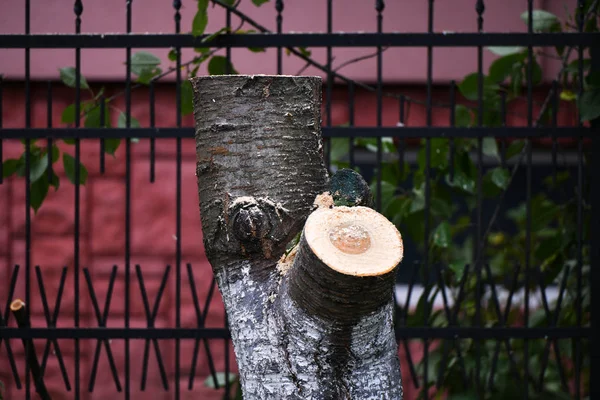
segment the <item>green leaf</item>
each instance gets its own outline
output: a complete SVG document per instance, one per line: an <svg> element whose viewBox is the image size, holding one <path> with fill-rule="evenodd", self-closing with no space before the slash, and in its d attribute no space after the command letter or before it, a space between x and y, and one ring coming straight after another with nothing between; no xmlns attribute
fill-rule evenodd
<svg viewBox="0 0 600 400"><path fill-rule="evenodd" d="M55 188L55 191L59 189L60 183L59 177L55 174L53 172L52 176L52 180L49 184Z"/></svg>
<svg viewBox="0 0 600 400"><path fill-rule="evenodd" d="M339 162L349 151L349 140L346 138L330 138L331 154L331 158L332 162Z"/></svg>
<svg viewBox="0 0 600 400"><path fill-rule="evenodd" d="M168 59L171 61L176 61L177 59L177 50L175 48L171 48L168 54Z"/></svg>
<svg viewBox="0 0 600 400"><path fill-rule="evenodd" d="M424 211L423 210L416 212L412 213L408 213L400 218L394 220L394 222L401 232L408 237L417 244L422 244L424 240L424 224L425 218Z"/></svg>
<svg viewBox="0 0 600 400"><path fill-rule="evenodd" d="M76 118L76 115L75 104L69 104L63 111L61 117L61 122L68 124L74 123ZM91 103L84 102L80 102L80 113L85 111L90 108Z"/></svg>
<svg viewBox="0 0 600 400"><path fill-rule="evenodd" d="M516 140L512 142L511 142L509 146L507 148L505 154L505 160L509 160L513 157L521 153L526 144L525 140Z"/></svg>
<svg viewBox="0 0 600 400"><path fill-rule="evenodd" d="M498 167L491 170L491 180L498 188L502 189L506 189L510 180L510 175L508 169Z"/></svg>
<svg viewBox="0 0 600 400"><path fill-rule="evenodd" d="M433 168L443 169L448 167L448 162L449 140L444 138L432 138L430 141L430 167ZM426 165L426 147L423 142L417 156L418 163L420 170L425 171Z"/></svg>
<svg viewBox="0 0 600 400"><path fill-rule="evenodd" d="M48 193L49 183L47 178L47 174L42 174L41 178L32 183L30 187L30 206L33 208L35 213L37 213Z"/></svg>
<svg viewBox="0 0 600 400"><path fill-rule="evenodd" d="M138 82L147 85L151 84L150 83L154 78L162 73L162 69L160 68L155 68L151 69L143 69L138 76L136 80Z"/></svg>
<svg viewBox="0 0 600 400"><path fill-rule="evenodd" d="M464 270L467 263L463 261L454 261L448 264L449 267L454 273L457 278L459 278L463 276Z"/></svg>
<svg viewBox="0 0 600 400"><path fill-rule="evenodd" d="M76 88L76 69L72 67L65 67L59 69L61 81L67 86L72 88ZM89 89L88 83L81 73L79 82L80 84L80 88L85 89Z"/></svg>
<svg viewBox="0 0 600 400"><path fill-rule="evenodd" d="M119 116L118 117L118 122L117 127L120 128L126 128L127 126L127 116L124 112L120 112ZM132 116L130 116L130 128L140 128L140 124L138 120Z"/></svg>
<svg viewBox="0 0 600 400"><path fill-rule="evenodd" d="M116 151L120 144L120 139L105 139L105 152L114 156ZM118 128L127 128L127 117L125 113L120 112L118 119L118 125L117 123ZM132 116L130 116L130 128L140 128L140 124L138 120ZM131 141L136 142L140 140L136 138L132 138Z"/></svg>
<svg viewBox="0 0 600 400"><path fill-rule="evenodd" d="M403 165L401 166L396 162L382 163L382 180L387 182L395 186L397 186L405 180L410 174L410 168L409 164L405 161ZM348 148L348 146L345 147Z"/></svg>
<svg viewBox="0 0 600 400"><path fill-rule="evenodd" d="M393 199L396 190L396 186L382 180L381 185L381 195L382 199L381 203L384 209ZM373 198L375 201L377 194L377 182L375 178L374 178L370 186L371 193L373 194Z"/></svg>
<svg viewBox="0 0 600 400"><path fill-rule="evenodd" d="M501 57L497 59L491 64L488 72L489 74L489 80L496 83L502 83L509 77L513 74L514 66L520 67L525 57L525 53L518 53L516 54L509 54L505 56Z"/></svg>
<svg viewBox="0 0 600 400"><path fill-rule="evenodd" d="M475 180L477 176L477 169L470 158L468 152L466 151L457 154L454 161L455 167L454 179L451 182L449 175L446 175L446 182L449 186L469 194L474 194L475 190Z"/></svg>
<svg viewBox="0 0 600 400"><path fill-rule="evenodd" d="M499 159L499 155L498 150L496 139L493 137L484 137L482 141L483 143L483 148L482 150L485 155Z"/></svg>
<svg viewBox="0 0 600 400"><path fill-rule="evenodd" d="M433 302L432 300L437 292L432 292L431 287L425 287L418 301L417 306L414 313L410 314L407 323L408 326L427 326L428 316L430 316L432 310ZM429 299L431 295L432 299Z"/></svg>
<svg viewBox="0 0 600 400"><path fill-rule="evenodd" d="M194 17L192 24L192 36L199 36L203 34L205 30L208 23L208 14L207 10L208 6L208 0L198 0L198 9Z"/></svg>
<svg viewBox="0 0 600 400"><path fill-rule="evenodd" d="M218 372L214 375L216 375L218 388L224 387L226 382L226 374L223 372ZM214 380L212 375L210 375L205 379L204 384L205 386L214 389L218 389L215 386ZM234 383L237 379L237 374L229 372L228 376L229 384Z"/></svg>
<svg viewBox="0 0 600 400"><path fill-rule="evenodd" d="M66 153L63 153L63 164L65 172L69 180L74 184L76 183L75 170L75 159L70 155ZM87 170L84 165L80 161L79 168L79 184L86 184L88 174Z"/></svg>
<svg viewBox="0 0 600 400"><path fill-rule="evenodd" d="M547 32L553 29L556 29L556 24L561 25L557 16L547 11L543 10L533 10L532 17L533 26L533 30L539 32ZM523 22L528 25L529 16L529 12L525 11L520 17Z"/></svg>
<svg viewBox="0 0 600 400"><path fill-rule="evenodd" d="M389 219L392 220L399 216L403 215L408 204L411 200L407 197L395 197L386 204L383 214Z"/></svg>
<svg viewBox="0 0 600 400"><path fill-rule="evenodd" d="M545 260L552 257L552 256L563 249L565 242L563 238L559 235L553 235L553 236L540 240L537 245L534 253L537 260L541 263Z"/></svg>
<svg viewBox="0 0 600 400"><path fill-rule="evenodd" d="M583 121L590 121L600 117L600 89L592 89L584 92L580 98L579 105L580 119L583 123Z"/></svg>
<svg viewBox="0 0 600 400"><path fill-rule="evenodd" d="M57 162L60 156L60 152L57 146L55 145L53 145L52 148L52 163L53 163Z"/></svg>
<svg viewBox="0 0 600 400"><path fill-rule="evenodd" d="M433 234L433 243L437 246L443 248L448 248L451 241L451 237L450 226L448 222L444 221L438 225Z"/></svg>
<svg viewBox="0 0 600 400"><path fill-rule="evenodd" d="M2 174L3 178L6 178L16 173L21 163L21 160L17 159L7 159L2 163L3 169Z"/></svg>
<svg viewBox="0 0 600 400"><path fill-rule="evenodd" d="M512 55L523 52L525 48L521 46L490 46L486 48L495 55L504 56Z"/></svg>
<svg viewBox="0 0 600 400"><path fill-rule="evenodd" d="M541 195L536 197L532 200L531 207L531 221L532 219L531 227L532 231L536 232L547 227L551 222L557 218L559 207L551 201Z"/></svg>
<svg viewBox="0 0 600 400"><path fill-rule="evenodd" d="M452 205L442 198L437 196L431 198L431 214L445 218L450 218L452 215Z"/></svg>
<svg viewBox="0 0 600 400"><path fill-rule="evenodd" d="M585 82L587 88L596 89L600 89L600 71L590 71L590 73L584 78L584 82Z"/></svg>
<svg viewBox="0 0 600 400"><path fill-rule="evenodd" d="M228 62L227 58L223 56L213 56L209 62L208 67L208 71L210 75L238 74L238 71L236 71L231 62Z"/></svg>
<svg viewBox="0 0 600 400"><path fill-rule="evenodd" d="M184 115L193 114L193 89L190 80L184 80L181 84L181 114Z"/></svg>
<svg viewBox="0 0 600 400"><path fill-rule="evenodd" d="M470 127L472 123L472 114L468 107L459 104L455 106L455 127Z"/></svg>
<svg viewBox="0 0 600 400"><path fill-rule="evenodd" d="M150 71L154 71L158 66L161 62L160 58L151 53L144 51L140 51L135 53L131 56L130 62L131 66L131 72L138 76L150 73Z"/></svg>
<svg viewBox="0 0 600 400"><path fill-rule="evenodd" d="M479 73L473 73L466 76L463 80L458 86L459 89L462 95L469 100L474 101L478 99ZM488 76L484 75L483 78L483 96L485 97L491 93L495 93L499 88L499 86L492 82Z"/></svg>
<svg viewBox="0 0 600 400"><path fill-rule="evenodd" d="M482 189L483 193L486 198L493 198L499 196L502 192L502 190L506 189L509 183L510 179L510 175L508 170L498 167L487 171L483 178L482 185Z"/></svg>
<svg viewBox="0 0 600 400"><path fill-rule="evenodd" d="M70 123L74 123L75 121L75 116L76 112L75 108L75 104L69 104L63 111L61 117L61 121L68 124Z"/></svg>
<svg viewBox="0 0 600 400"><path fill-rule="evenodd" d="M85 118L84 127L89 128L111 127L110 117L110 113L108 111L108 100L105 100L104 115L104 120L102 125L101 120L101 109L100 104L97 104L88 111Z"/></svg>
<svg viewBox="0 0 600 400"><path fill-rule="evenodd" d="M510 78L510 86L512 90L512 95L517 96L520 94L524 75L522 65L513 65L513 69Z"/></svg>
<svg viewBox="0 0 600 400"><path fill-rule="evenodd" d="M48 158L45 154L41 156L33 156L31 161L30 172L30 182L36 182L45 173L48 167Z"/></svg>
<svg viewBox="0 0 600 400"><path fill-rule="evenodd" d="M532 79L532 83L535 85L539 84L542 80L543 76L543 73L541 67L535 58L533 58L533 64ZM528 75L528 66L526 66L526 72Z"/></svg>
<svg viewBox="0 0 600 400"><path fill-rule="evenodd" d="M261 5L266 3L270 1L268 0L252 0L252 3L257 6L261 6Z"/></svg>
<svg viewBox="0 0 600 400"><path fill-rule="evenodd" d="M104 152L109 154L115 156L115 153L119 146L121 140L118 138L105 138L104 141ZM135 139L131 139L132 141Z"/></svg>
<svg viewBox="0 0 600 400"><path fill-rule="evenodd" d="M229 29L230 28L224 27L202 39L200 43L208 43L213 40L218 36L222 34L222 33L226 33Z"/></svg>
<svg viewBox="0 0 600 400"><path fill-rule="evenodd" d="M525 203L522 203L518 206L510 209L506 212L506 216L511 219L517 223L521 222L525 219L526 215L526 207Z"/></svg>
<svg viewBox="0 0 600 400"><path fill-rule="evenodd" d="M565 72L569 73L575 76L578 76L579 72L579 59L576 59L568 64L566 68L565 67ZM590 68L591 64L591 58L587 58L582 61L584 74Z"/></svg>

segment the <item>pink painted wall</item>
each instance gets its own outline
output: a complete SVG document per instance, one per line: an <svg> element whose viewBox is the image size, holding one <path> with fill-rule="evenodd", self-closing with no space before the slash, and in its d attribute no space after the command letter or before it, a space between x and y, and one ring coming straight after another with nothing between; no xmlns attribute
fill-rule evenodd
<svg viewBox="0 0 600 400"><path fill-rule="evenodd" d="M423 82L426 78L426 48L391 48L384 53L383 77L386 82ZM73 33L74 27L73 0L31 0L31 33ZM113 33L125 31L125 4L123 0L83 1L82 33ZM384 32L425 32L427 28L427 1L423 0L386 1L384 16ZM335 0L333 4L333 28L335 32L376 32L376 14L373 1ZM285 1L283 28L285 32L326 32L326 2L321 0ZM439 0L435 2L434 31L473 32L477 30L475 0ZM167 0L133 1L133 33L174 32L174 27L172 2ZM452 79L458 80L476 69L476 48L438 48L433 50L434 64L434 80L445 84ZM89 49L82 51L82 72L89 80L122 80L125 74L125 51ZM526 8L526 2L521 0L486 1L485 32L526 32L526 26L518 17ZM74 64L74 50L39 49L31 51L32 75L35 79L56 79L58 68ZM275 49L270 49L265 53L254 54L245 49L233 49L232 57L238 72L250 74L260 73L267 74L276 72ZM0 33L24 33L24 1L4 4L0 16ZM8 79L22 79L24 70L24 51L16 49L0 49L0 72ZM275 30L275 10L273 1L257 8L248 0L243 0L240 5L241 10L269 29ZM352 78L363 81L375 80L375 59L345 67L342 72ZM359 48L338 48L333 50L334 67L345 60L371 53L375 49ZM576 0L553 1L535 0L535 7L552 11L560 16L564 15L564 5L573 10ZM190 31L197 1L184 0L182 10L182 31ZM218 6L210 9L208 32L213 32L225 25L224 11ZM296 74L303 65L303 61L291 56L284 59L284 74ZM313 49L314 59L326 63L325 49ZM545 62L546 77L555 76L556 63ZM152 51L168 64L167 55L169 49L153 49ZM485 60L486 66L496 57L486 50ZM317 69L309 68L303 73L322 75ZM189 49L184 52L183 60L191 58L193 51ZM239 19L233 16L232 25L237 27Z"/></svg>

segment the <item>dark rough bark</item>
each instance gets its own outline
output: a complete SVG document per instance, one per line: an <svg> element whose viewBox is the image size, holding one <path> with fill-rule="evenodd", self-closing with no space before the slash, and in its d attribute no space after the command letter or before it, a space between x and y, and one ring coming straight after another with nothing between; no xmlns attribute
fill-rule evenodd
<svg viewBox="0 0 600 400"><path fill-rule="evenodd" d="M257 76L217 76L192 79L196 127L197 171L201 217L206 253L215 274L227 311L245 399L402 399L399 363L392 321L392 298L393 272L381 277L359 278L333 272L315 257L302 240L295 261L286 274L276 267L288 243L302 228L314 205L315 197L327 189L328 177L323 161L320 125L321 79L317 77ZM308 279L313 272L324 280L318 281Z"/></svg>

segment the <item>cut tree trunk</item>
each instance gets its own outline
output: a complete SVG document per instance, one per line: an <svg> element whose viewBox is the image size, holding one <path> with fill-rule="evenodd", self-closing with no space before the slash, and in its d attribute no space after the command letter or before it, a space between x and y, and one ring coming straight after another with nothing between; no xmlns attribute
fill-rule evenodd
<svg viewBox="0 0 600 400"><path fill-rule="evenodd" d="M402 239L395 226L379 213L365 206L335 206L334 201L341 193L329 193L329 177L323 161L320 112L322 83L319 77L247 75L193 77L197 171L201 219L206 253L225 303L244 399L402 399L400 366L393 324L393 288L396 269L403 256ZM290 249L288 244L301 232L299 243Z"/></svg>

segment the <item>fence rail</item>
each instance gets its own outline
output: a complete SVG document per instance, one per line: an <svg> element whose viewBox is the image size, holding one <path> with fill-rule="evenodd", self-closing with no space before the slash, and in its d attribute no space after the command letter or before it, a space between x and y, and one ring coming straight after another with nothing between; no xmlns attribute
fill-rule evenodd
<svg viewBox="0 0 600 400"><path fill-rule="evenodd" d="M597 33L537 33L533 35L526 33L345 33L259 33L239 35L224 35L213 38L208 35L200 35L196 37L190 34L91 34L0 34L0 48L29 48L33 49L40 48L68 49L79 48L107 48L120 49L128 47L137 48L163 48L178 47L182 48L217 47L237 48L260 47L268 48L279 47L309 47L313 48L328 47L428 47L524 46L546 47L563 46L595 46L598 37ZM210 42L202 42L210 38Z"/></svg>

